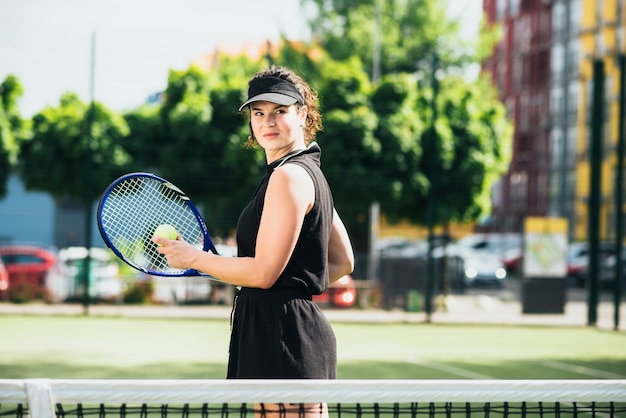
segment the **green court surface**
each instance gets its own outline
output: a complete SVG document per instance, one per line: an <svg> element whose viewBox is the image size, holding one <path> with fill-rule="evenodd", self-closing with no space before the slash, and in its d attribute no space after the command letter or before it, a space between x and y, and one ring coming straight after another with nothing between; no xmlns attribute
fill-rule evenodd
<svg viewBox="0 0 626 418"><path fill-rule="evenodd" d="M333 325L338 341L339 379L626 379L626 334L586 327L469 326L421 324L358 324L338 323ZM0 319L0 378L11 379L44 378L61 379L224 379L228 353L229 325L227 320L126 318L117 317L33 316L2 315Z"/></svg>

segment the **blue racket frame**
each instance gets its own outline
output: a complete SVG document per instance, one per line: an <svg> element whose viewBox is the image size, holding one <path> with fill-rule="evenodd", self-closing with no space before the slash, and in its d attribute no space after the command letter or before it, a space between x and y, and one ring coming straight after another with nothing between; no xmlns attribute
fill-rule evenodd
<svg viewBox="0 0 626 418"><path fill-rule="evenodd" d="M191 243L204 251L209 251L218 254L207 227L198 209L182 190L167 180L149 172L136 172L123 175L111 183L104 192L98 205L97 220L99 231L106 245L122 260L134 268L147 274L167 277L200 276L218 280L194 269L181 270L169 267L164 256L156 252L157 245L150 240L158 224L168 223L175 227L184 240Z"/></svg>

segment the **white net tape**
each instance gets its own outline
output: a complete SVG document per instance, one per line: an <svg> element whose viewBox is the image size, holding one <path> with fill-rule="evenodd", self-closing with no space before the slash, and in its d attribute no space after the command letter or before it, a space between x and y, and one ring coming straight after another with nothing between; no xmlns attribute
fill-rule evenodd
<svg viewBox="0 0 626 418"><path fill-rule="evenodd" d="M547 403L570 402L603 402L626 403L626 380L70 380L29 379L25 380L0 380L0 404L27 404L33 416L40 418L54 418L53 405L57 403L110 404L165 404L226 403L346 403L461 402L483 403L488 402L543 402Z"/></svg>

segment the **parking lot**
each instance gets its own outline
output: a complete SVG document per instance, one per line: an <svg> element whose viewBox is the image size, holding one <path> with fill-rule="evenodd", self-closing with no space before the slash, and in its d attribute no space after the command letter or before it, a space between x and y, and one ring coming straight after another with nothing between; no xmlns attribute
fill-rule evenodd
<svg viewBox="0 0 626 418"><path fill-rule="evenodd" d="M520 290L515 281L511 281L511 287L503 290L487 289L473 289L461 295L453 295L446 304L436 303L432 314L429 319L423 310L416 312L408 312L402 309L360 308L341 309L323 308L325 314L331 322L398 323L410 323L421 324L429 322L436 324L481 324L523 326L567 326L582 327L589 326L587 319L588 309L583 289L568 289L564 313L558 314L523 314L520 300L516 296ZM86 312L81 304L46 304L40 303L20 304L0 303L0 314L41 315L78 315L156 318L160 317L177 318L217 319L228 320L232 306L224 305L139 305L108 304L90 305ZM597 321L594 326L600 329L615 330L614 316L615 308L610 294L602 291L597 313ZM626 302L623 297L620 308L619 332L626 331Z"/></svg>

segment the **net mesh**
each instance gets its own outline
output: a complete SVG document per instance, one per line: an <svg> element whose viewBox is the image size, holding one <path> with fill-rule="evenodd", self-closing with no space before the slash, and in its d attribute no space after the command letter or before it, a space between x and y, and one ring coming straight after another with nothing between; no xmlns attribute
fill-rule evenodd
<svg viewBox="0 0 626 418"><path fill-rule="evenodd" d="M169 267L164 257L156 251L158 245L151 241L157 227L162 224L172 225L182 236L184 240L203 249L204 239L203 229L191 207L189 200L184 193L171 184L149 177L137 176L127 178L116 185L102 201L100 207L101 232L116 250L134 267L145 272L161 273L171 275L180 275L183 271Z"/></svg>
<svg viewBox="0 0 626 418"><path fill-rule="evenodd" d="M103 417L227 417L265 416L280 417L511 417L626 417L626 380L421 380L345 380L327 381L305 380L94 380L0 380L0 417L35 417L39 418L96 416Z"/></svg>

